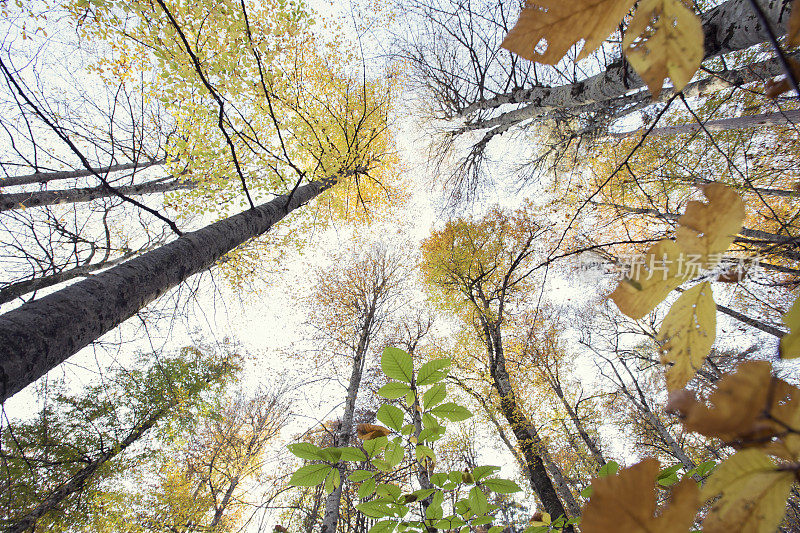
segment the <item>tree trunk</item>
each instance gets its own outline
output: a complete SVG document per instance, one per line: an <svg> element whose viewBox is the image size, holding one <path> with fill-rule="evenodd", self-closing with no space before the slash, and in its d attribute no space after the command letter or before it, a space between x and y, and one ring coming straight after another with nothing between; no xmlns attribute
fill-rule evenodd
<svg viewBox="0 0 800 533"><path fill-rule="evenodd" d="M99 187L58 190L0 194L0 211L50 205L86 202L97 198L114 197L120 194L131 196L160 193L192 188L196 187L196 182L173 179L169 181L156 180L135 185L113 187L113 191L104 186Z"/></svg>
<svg viewBox="0 0 800 533"><path fill-rule="evenodd" d="M0 318L0 397L3 401L34 381L78 351L123 322L156 298L193 275L209 268L226 253L242 243L267 231L291 211L305 204L336 183L338 177L308 183L289 194L280 196L264 204L215 223L195 232L186 234L170 243L124 263L4 314Z"/></svg>
<svg viewBox="0 0 800 533"><path fill-rule="evenodd" d="M334 438L333 446L338 447L348 446L351 438L356 400L361 381L367 350L369 346L371 329L376 310L379 294L376 289L369 309L365 317L356 351L354 355L352 370L347 392L344 414L341 421L339 429ZM320 533L335 533L337 527L342 489L345 478L345 463L340 463L338 467L341 483L326 498L324 515Z"/></svg>
<svg viewBox="0 0 800 533"><path fill-rule="evenodd" d="M128 170L139 171L154 166L162 165L166 163L166 158L154 161L126 163L100 167L90 170L86 169L69 171L37 172L32 174L8 177L0 179L0 187L16 186L37 183L45 183L56 180L93 176L96 174L104 175L113 172Z"/></svg>
<svg viewBox="0 0 800 533"><path fill-rule="evenodd" d="M604 72L575 83L554 87L538 87L518 89L511 92L476 102L465 107L457 114L463 118L482 110L494 109L506 104L523 103L533 105L540 109L559 109L572 108L596 102L612 100L633 90L644 87L644 83L627 61L620 60L609 66ZM701 14L705 39L705 59L748 48L768 40L768 34L759 22L748 0L730 0ZM791 0L758 0L776 35L784 35L789 16Z"/></svg>
<svg viewBox="0 0 800 533"><path fill-rule="evenodd" d="M231 480L230 484L218 507L215 504L215 512L210 527L213 531L219 524L222 518L224 512L231 500L233 493L239 482L238 476L234 476Z"/></svg>
<svg viewBox="0 0 800 533"><path fill-rule="evenodd" d="M0 305L7 303L17 298L38 290L42 290L79 277L88 277L94 272L117 265L134 256L137 252L131 252L115 258L101 261L92 264L84 265L45 276L28 280L24 280L9 284L4 287L0 288Z"/></svg>
<svg viewBox="0 0 800 533"><path fill-rule="evenodd" d="M561 478L554 483L551 479L541 453L543 444L535 428L517 404L515 394L506 369L501 336L498 325L491 326L484 323L484 336L490 362L490 372L500 399L500 409L512 430L525 459L532 484L545 509L554 519L562 515L567 516L567 512L559 497L556 486L562 487L566 485L557 464L552 473L555 477ZM580 516L580 509L570 492L568 498L565 502L569 510L569 517Z"/></svg>
<svg viewBox="0 0 800 533"><path fill-rule="evenodd" d="M590 436L584 427L582 422L566 398L560 383L553 383L553 388L556 394L561 401L578 432L581 438L584 442L592 455L596 463L601 467L607 463L604 457L596 442Z"/></svg>
<svg viewBox="0 0 800 533"><path fill-rule="evenodd" d="M138 427L133 429L129 435L121 442L93 460L54 491L33 510L6 529L6 533L21 533L30 528L34 529L37 520L53 509L70 495L82 489L84 484L99 468L129 447L157 423L160 418L168 412L173 404L167 407L160 409L151 415Z"/></svg>
<svg viewBox="0 0 800 533"><path fill-rule="evenodd" d="M784 112L767 113L715 120L710 120L703 123L692 122L685 124L655 128L649 132L648 136L659 136L698 132L703 130L712 131L724 131L738 129L752 128L769 125L783 125L800 120L800 110L789 110ZM644 133L646 128L623 132L606 134L612 138L624 138ZM792 191L781 191L791 194L798 195Z"/></svg>

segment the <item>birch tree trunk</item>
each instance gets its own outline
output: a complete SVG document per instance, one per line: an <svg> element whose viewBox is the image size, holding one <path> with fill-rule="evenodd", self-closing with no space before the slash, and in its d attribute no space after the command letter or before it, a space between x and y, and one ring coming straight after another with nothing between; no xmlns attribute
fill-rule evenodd
<svg viewBox="0 0 800 533"><path fill-rule="evenodd" d="M193 275L209 268L222 256L242 243L267 231L291 211L305 204L336 183L337 177L307 183L290 194L282 195L267 203L215 223L195 232L187 234L166 245L32 302L0 316L0 400L4 401L86 346L130 317L156 298Z"/></svg>

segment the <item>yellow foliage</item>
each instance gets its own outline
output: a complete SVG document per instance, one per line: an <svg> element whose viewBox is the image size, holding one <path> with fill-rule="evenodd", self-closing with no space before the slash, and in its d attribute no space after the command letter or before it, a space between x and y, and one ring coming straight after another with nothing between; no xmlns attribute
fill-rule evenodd
<svg viewBox="0 0 800 533"><path fill-rule="evenodd" d="M667 387L671 390L683 387L702 365L714 342L716 333L716 308L710 283L706 281L684 292L672 306L662 323L658 335L658 340L664 343L662 347L663 353L661 359L662 364L673 364L667 371Z"/></svg>
<svg viewBox="0 0 800 533"><path fill-rule="evenodd" d="M704 55L702 23L697 15L680 0L644 0L638 7L623 39L623 48L627 58L648 86L654 98L660 93L665 79L669 76L678 92L691 80L701 63Z"/></svg>
<svg viewBox="0 0 800 533"><path fill-rule="evenodd" d="M647 459L637 464L621 470L619 474L593 480L593 492L588 504L584 507L581 528L584 533L685 533L692 524L699 505L699 490L696 483L690 479L684 480L673 488L671 503L656 516L656 502L655 481L659 471L659 462L654 459Z"/></svg>
<svg viewBox="0 0 800 533"><path fill-rule="evenodd" d="M720 496L703 522L703 531L707 533L727 533L731 531L744 531L756 533L773 533L783 517L789 492L795 479L795 472L778 470L778 465L762 451L754 449L740 451L726 460L715 469L703 488L702 493L704 500Z"/></svg>
<svg viewBox="0 0 800 533"><path fill-rule="evenodd" d="M562 0L527 0L516 25L508 34L502 44L504 48L530 60L554 65L564 56L571 46L585 38L585 43L577 60L582 59L597 48L611 33L634 4L634 0L574 0L566 2ZM545 38L548 46L544 52L537 52L537 44Z"/></svg>

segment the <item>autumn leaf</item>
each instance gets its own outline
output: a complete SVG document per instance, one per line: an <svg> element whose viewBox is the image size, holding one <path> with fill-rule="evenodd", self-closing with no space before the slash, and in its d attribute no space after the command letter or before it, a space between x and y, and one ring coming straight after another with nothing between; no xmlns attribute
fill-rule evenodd
<svg viewBox="0 0 800 533"><path fill-rule="evenodd" d="M726 375L719 383L715 392L710 395L707 401L698 401L692 392L683 390L671 393L667 409L678 412L684 417L684 427L690 431L695 431L709 437L717 437L727 443L741 447L760 447L772 454L787 460L796 461L800 455L800 435L787 432L786 427L794 428L800 426L800 389L772 376L770 363L763 361L748 361L739 365L734 373Z"/></svg>
<svg viewBox="0 0 800 533"><path fill-rule="evenodd" d="M363 440L372 440L379 437L390 435L392 432L388 428L378 425L362 423L358 425L356 429L358 437Z"/></svg>
<svg viewBox="0 0 800 533"><path fill-rule="evenodd" d="M661 347L663 351L661 359L662 364L673 364L667 371L667 388L671 390L682 388L694 375L702 365L714 342L716 333L716 308L710 283L704 282L686 291L675 301L661 325L658 335L658 340L664 343Z"/></svg>
<svg viewBox="0 0 800 533"><path fill-rule="evenodd" d="M623 40L623 49L628 60L647 85L654 98L660 93L665 79L670 76L676 91L680 91L691 79L701 64L704 54L704 35L699 17L679 0L644 0L638 7L630 24L626 30Z"/></svg>
<svg viewBox="0 0 800 533"><path fill-rule="evenodd" d="M690 479L684 480L673 488L670 504L656 516L656 498L655 481L661 467L656 459L647 459L635 465L621 470L618 475L595 479L592 484L593 493L583 512L581 530L585 533L617 533L623 531L627 533L685 533L692 524L700 503L697 483Z"/></svg>
<svg viewBox="0 0 800 533"><path fill-rule="evenodd" d="M622 280L613 293L609 296L623 313L633 319L641 318L654 309L670 292L687 279L681 272L680 252L675 242L663 239L650 248L632 270L631 278Z"/></svg>
<svg viewBox="0 0 800 533"><path fill-rule="evenodd" d="M787 359L792 359L800 356L800 296L794 302L790 310L782 316L782 320L789 329L789 333L783 336L780 341L780 353L782 358ZM796 11L800 12L800 8Z"/></svg>
<svg viewBox="0 0 800 533"><path fill-rule="evenodd" d="M581 60L597 48L611 34L634 4L634 0L572 0L568 2L561 0L527 0L516 25L508 34L502 43L502 47L530 60L554 65L565 55L569 48L580 41L585 40L582 50L576 60ZM543 38L547 41L547 48L542 52L537 52L537 46Z"/></svg>
<svg viewBox="0 0 800 533"><path fill-rule="evenodd" d="M787 499L795 477L794 472L778 470L778 465L760 449L741 450L720 464L711 475L702 490L703 499L709 499L721 495L715 503L703 522L703 531L707 533L727 533L731 531L744 531L756 533L773 533L784 515Z"/></svg>
<svg viewBox="0 0 800 533"><path fill-rule="evenodd" d="M701 188L709 202L692 201L688 202L684 213L678 220L679 225L676 231L676 242L686 256L698 256L704 268L712 268L717 264L722 253L726 251L733 241L737 233L741 230L745 214L744 203L736 192L725 185L714 183Z"/></svg>
<svg viewBox="0 0 800 533"><path fill-rule="evenodd" d="M800 4L795 0L792 4L791 12L788 25L786 44L790 46L795 46L800 45Z"/></svg>

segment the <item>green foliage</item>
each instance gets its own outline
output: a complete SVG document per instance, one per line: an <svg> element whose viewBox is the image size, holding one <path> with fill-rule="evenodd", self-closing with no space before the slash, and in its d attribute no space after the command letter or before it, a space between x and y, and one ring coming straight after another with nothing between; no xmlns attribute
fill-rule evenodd
<svg viewBox="0 0 800 533"><path fill-rule="evenodd" d="M522 490L514 481L491 477L499 468L494 466L478 466L471 471L430 472L437 460L434 444L446 431L443 420L458 422L473 416L468 409L453 402L440 403L446 396L445 380L451 361L445 358L437 359L424 364L415 375L412 355L396 348L386 348L381 359L381 367L387 376L396 380L381 388L379 393L388 399L399 399L408 392L413 393L407 411L389 403L382 404L377 413L378 420L393 430L391 437L380 436L362 441L362 448L379 472L357 469L348 476L348 480L360 484L357 493L361 501L354 506L365 516L378 520L369 532L419 531L426 527L449 529L488 524L495 520L492 513L499 508L488 501L487 490L502 494L516 493ZM339 458L325 457L319 448L303 443L289 444L290 451L298 457L314 462L299 468L292 476L290 484L297 486L316 486L322 484L326 491L339 483L339 472L335 465L340 461L363 461L367 458L345 452L354 448L342 448ZM430 473L431 487L402 487L393 483L379 482L403 467L404 461ZM459 499L451 506L445 506L445 494L455 493L456 489L472 485L466 498ZM408 417L413 421L415 412L419 413L423 427L417 432L412 424L403 424ZM372 435L368 430L376 426L365 425L360 435ZM415 400L420 392L423 399L423 407ZM418 507L418 513L411 512Z"/></svg>

